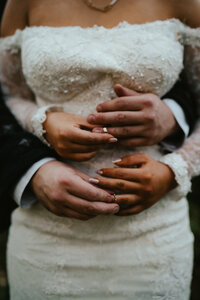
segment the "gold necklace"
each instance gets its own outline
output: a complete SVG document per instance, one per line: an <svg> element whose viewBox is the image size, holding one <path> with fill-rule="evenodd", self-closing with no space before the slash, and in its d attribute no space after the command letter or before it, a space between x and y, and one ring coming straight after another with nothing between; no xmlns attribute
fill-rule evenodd
<svg viewBox="0 0 200 300"><path fill-rule="evenodd" d="M85 0L83 1L87 4L86 5L96 10L98 10L104 12L110 9L116 4L118 0L110 0L108 5L104 3L108 1L102 0L96 0L96 4L92 3L95 1L93 0Z"/></svg>

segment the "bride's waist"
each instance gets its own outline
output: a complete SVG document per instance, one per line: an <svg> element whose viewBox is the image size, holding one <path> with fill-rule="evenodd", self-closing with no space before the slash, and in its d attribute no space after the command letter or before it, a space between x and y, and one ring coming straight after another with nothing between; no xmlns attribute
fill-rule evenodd
<svg viewBox="0 0 200 300"><path fill-rule="evenodd" d="M165 197L152 207L137 215L122 217L111 215L99 216L91 219L85 222L79 220L68 218L59 217L51 213L38 203L31 208L27 209L18 208L14 213L12 219L12 225L43 235L48 236L58 236L64 239L83 240L105 242L137 238L148 233L162 232L166 234L166 230L170 232L179 232L189 227L188 216L188 207L186 199L184 198L178 201L174 201L169 197Z"/></svg>

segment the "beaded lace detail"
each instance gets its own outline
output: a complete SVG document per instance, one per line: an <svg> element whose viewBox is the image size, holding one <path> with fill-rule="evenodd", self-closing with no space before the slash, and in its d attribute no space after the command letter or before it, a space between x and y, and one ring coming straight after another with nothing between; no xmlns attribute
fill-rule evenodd
<svg viewBox="0 0 200 300"><path fill-rule="evenodd" d="M33 129L33 133L46 144L49 146L51 146L50 145L44 137L44 135L46 132L46 131L43 127L43 123L45 122L46 118L46 113L49 112L55 111L60 112L58 111L63 111L62 107L54 105L46 105L48 106L44 106L38 109L36 113L32 116L31 120L31 124Z"/></svg>

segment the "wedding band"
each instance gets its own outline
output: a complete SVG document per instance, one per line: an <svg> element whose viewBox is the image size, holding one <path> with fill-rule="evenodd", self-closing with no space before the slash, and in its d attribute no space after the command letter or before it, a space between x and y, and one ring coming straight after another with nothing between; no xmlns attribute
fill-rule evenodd
<svg viewBox="0 0 200 300"><path fill-rule="evenodd" d="M103 131L104 133L108 133L108 131L106 127L103 127Z"/></svg>
<svg viewBox="0 0 200 300"><path fill-rule="evenodd" d="M117 198L116 194L113 194L114 198L114 202L117 203Z"/></svg>

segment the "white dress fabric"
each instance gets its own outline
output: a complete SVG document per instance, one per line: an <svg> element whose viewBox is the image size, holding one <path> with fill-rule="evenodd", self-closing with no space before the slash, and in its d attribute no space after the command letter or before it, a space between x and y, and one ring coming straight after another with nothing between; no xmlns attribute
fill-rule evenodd
<svg viewBox="0 0 200 300"><path fill-rule="evenodd" d="M181 185L163 198L154 206L138 215L126 217L108 216L99 216L86 222L67 218L57 217L38 204L28 209L17 208L13 214L8 247L8 269L12 300L102 299L171 300L189 300L193 255L193 236L190 230L187 201L185 197L190 187L188 183L192 173L188 174L188 165L185 157L171 153L166 160L166 164L173 160L173 167L178 170L176 175ZM40 124L43 120L46 106L52 110L60 110L85 116L93 112L98 104L114 97L113 84L119 83L138 91L155 93L161 97L173 86L183 68L184 46L189 45L198 48L200 31L186 27L177 20L172 19L165 21L158 21L141 25L131 25L125 22L111 29L96 26L84 29L78 26L56 28L43 26L27 28L22 31L18 31L12 36L0 40L0 75L7 97L8 106L25 128L39 136L41 135ZM131 151L111 145L88 162L70 164L93 176L98 168L112 166L112 160L133 152L144 152L156 159L163 159L162 149L158 146L146 147ZM194 135L200 136L198 129ZM199 142L196 146L200 148Z"/></svg>

